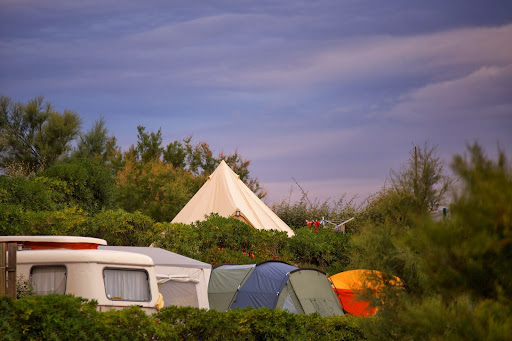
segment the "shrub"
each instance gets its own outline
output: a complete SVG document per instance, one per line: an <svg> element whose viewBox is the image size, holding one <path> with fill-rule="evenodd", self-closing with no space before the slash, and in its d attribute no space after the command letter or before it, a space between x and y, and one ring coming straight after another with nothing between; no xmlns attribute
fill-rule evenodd
<svg viewBox="0 0 512 341"><path fill-rule="evenodd" d="M350 261L350 251L349 242L351 235L333 231L327 228L321 228L317 230L311 229L303 228L297 230L295 236L289 239L289 247L293 260L303 267L312 267L317 268L332 275L345 270Z"/></svg>
<svg viewBox="0 0 512 341"><path fill-rule="evenodd" d="M332 201L326 200L323 202L316 200L312 202L308 199L305 193L300 200L292 204L289 199L284 199L280 202L272 205L272 210L289 226L295 230L307 226L307 221L319 221L323 218L333 222L340 223L357 215L360 208L356 206L354 197L347 201L345 195L336 201ZM360 224L357 218L346 225L346 231L351 233L357 231Z"/></svg>
<svg viewBox="0 0 512 341"><path fill-rule="evenodd" d="M76 207L70 207L59 210L51 211L32 211L24 209L21 205L0 204L0 235L76 235L80 233L80 225L86 221L87 217L87 213Z"/></svg>
<svg viewBox="0 0 512 341"><path fill-rule="evenodd" d="M67 202L80 207L89 212L98 212L103 209L113 208L116 196L115 187L115 182L111 174L107 168L89 159L72 159L71 161L63 163L59 163L38 174L41 176L58 179L67 183L69 191L65 193Z"/></svg>
<svg viewBox="0 0 512 341"><path fill-rule="evenodd" d="M50 179L38 177L33 178L15 177L0 176L0 203L4 203L14 205L19 205L25 209L29 209L34 211L47 210L53 210L61 208L64 201L64 195L67 191L65 183L56 179Z"/></svg>
<svg viewBox="0 0 512 341"><path fill-rule="evenodd" d="M170 306L151 316L145 314L139 307L135 306L122 310L113 310L101 313L96 310L96 302L66 295L48 295L27 297L14 301L6 296L0 296L0 334L4 340L161 340L318 340L360 340L365 338L359 326L360 319L348 316L324 318L317 314L307 315L295 315L282 310L258 309L249 308L232 310L225 313L214 310L209 311L195 308Z"/></svg>
<svg viewBox="0 0 512 341"><path fill-rule="evenodd" d="M272 259L283 259L290 260L290 255L287 249L288 239L286 232L269 231L253 229L248 225L234 218L226 218L213 214L205 220L191 225L179 224L160 224L164 232L154 245L156 245L174 252L212 264L229 263L237 263L241 264L254 263Z"/></svg>
<svg viewBox="0 0 512 341"><path fill-rule="evenodd" d="M102 327L96 307L96 303L80 298L75 298L68 295L52 295L44 296L28 296L18 300L12 301L6 297L0 297L0 305L4 306L0 314L0 320L5 321L3 329L0 333L5 339L16 340L103 340L101 331Z"/></svg>
<svg viewBox="0 0 512 341"><path fill-rule="evenodd" d="M161 231L159 228L162 225L156 225L151 218L139 212L131 213L119 209L117 210L108 210L100 212L86 220L80 227L80 235L105 239L109 245L130 246L149 246L159 236Z"/></svg>

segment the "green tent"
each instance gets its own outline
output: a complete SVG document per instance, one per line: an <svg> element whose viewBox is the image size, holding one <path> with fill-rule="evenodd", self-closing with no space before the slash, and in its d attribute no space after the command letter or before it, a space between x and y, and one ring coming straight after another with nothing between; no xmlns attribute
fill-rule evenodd
<svg viewBox="0 0 512 341"><path fill-rule="evenodd" d="M224 264L213 267L208 287L208 296L210 308L216 310L225 312L229 309L233 301L238 290L252 273L256 265L256 264L239 265Z"/></svg>
<svg viewBox="0 0 512 341"><path fill-rule="evenodd" d="M298 269L290 272L288 280L279 296L276 307L291 312L301 314L306 314L317 313L323 317L344 315L342 308L336 295L332 288L331 284L324 272L314 269Z"/></svg>
<svg viewBox="0 0 512 341"><path fill-rule="evenodd" d="M263 307L286 310L293 313L302 314L318 313L322 316L328 316L343 315L343 311L338 298L332 288L331 283L324 273L315 269L299 269L286 263L278 261L268 261L257 264L241 265L223 265L213 268L210 279L208 292L210 308L222 311L230 309L249 307L259 308Z"/></svg>

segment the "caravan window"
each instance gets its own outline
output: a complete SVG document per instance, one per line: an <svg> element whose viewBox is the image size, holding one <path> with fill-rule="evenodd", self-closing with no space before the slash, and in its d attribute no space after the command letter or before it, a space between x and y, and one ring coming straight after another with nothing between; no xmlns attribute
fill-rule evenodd
<svg viewBox="0 0 512 341"><path fill-rule="evenodd" d="M172 280L159 284L159 291L165 298L164 306L176 305L177 306L189 306L198 308L199 306L197 291L197 284L194 282L184 282L170 279Z"/></svg>
<svg viewBox="0 0 512 341"><path fill-rule="evenodd" d="M151 300L149 281L148 273L144 270L132 269L116 269L108 268L104 270L104 281L107 298L111 300L129 301L148 302Z"/></svg>
<svg viewBox="0 0 512 341"><path fill-rule="evenodd" d="M67 274L65 266L35 266L31 268L30 280L34 288L34 293L40 295L45 295L54 293L59 294L65 294L66 288Z"/></svg>

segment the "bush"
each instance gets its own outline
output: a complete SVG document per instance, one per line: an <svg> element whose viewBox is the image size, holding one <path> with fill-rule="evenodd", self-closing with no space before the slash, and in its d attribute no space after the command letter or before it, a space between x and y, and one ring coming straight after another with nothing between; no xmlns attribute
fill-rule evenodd
<svg viewBox="0 0 512 341"><path fill-rule="evenodd" d="M165 223L160 225L164 232L155 243L155 245L180 254L212 264L229 263L245 264L250 263L255 263L271 259L283 259L289 261L291 256L287 248L288 244L288 238L286 232L258 230L232 217L226 218L213 214L205 220L191 225Z"/></svg>
<svg viewBox="0 0 512 341"><path fill-rule="evenodd" d="M156 221L161 222L171 221L179 212L199 189L206 179L202 177L195 177L191 174L183 169L178 169L169 164L156 160L141 164L131 158L126 158L124 168L118 172L116 179L116 184L119 195L118 202L119 207L129 212L134 212L139 211L149 216Z"/></svg>
<svg viewBox="0 0 512 341"><path fill-rule="evenodd" d="M65 295L49 295L27 297L14 301L6 296L0 296L0 333L4 340L162 340L338 340L360 340L365 338L359 326L360 319L348 316L324 318L317 314L307 315L295 315L282 310L258 309L249 308L232 310L225 313L213 310L209 311L190 307L180 307L170 306L151 316L147 315L137 306L122 310L113 310L101 313L96 310L96 302Z"/></svg>
<svg viewBox="0 0 512 341"><path fill-rule="evenodd" d="M4 308L0 313L0 334L3 334L4 339L13 340L102 340L102 325L97 311L95 302L90 302L85 299L72 297L67 295L53 295L43 296L28 296L12 302L7 296L0 297L0 305Z"/></svg>
<svg viewBox="0 0 512 341"><path fill-rule="evenodd" d="M105 239L109 245L128 246L149 246L154 240L158 238L161 232L161 225L156 225L151 218L139 212L130 213L120 210L108 210L100 212L86 220L80 227L79 234L87 236Z"/></svg>
<svg viewBox="0 0 512 341"><path fill-rule="evenodd" d="M164 233L155 243L155 245L174 252L215 265L223 263L245 264L262 262L269 260L281 260L295 265L299 267L313 267L332 274L343 271L349 262L349 244L350 235L332 231L331 229L321 229L316 233L306 228L297 230L295 236L289 238L285 232L258 230L234 218L226 218L213 214L205 220L191 225L166 223L159 226L158 230L163 229Z"/></svg>
<svg viewBox="0 0 512 341"><path fill-rule="evenodd" d="M362 326L371 338L413 340L422 339L439 340L443 339L458 340L509 340L512 334L512 320L511 316L512 296L511 272L512 266L512 169L508 163L503 152L499 151L497 161L488 160L479 145L468 146L468 156L455 156L452 166L459 187L450 206L451 216L435 222L430 216L386 210L375 224L367 226L354 241L359 253L354 259L356 266L366 265L370 268L399 276L405 284L404 290L385 290L374 303L381 308L375 318ZM403 194L397 196L381 196L381 208L391 208L389 204Z"/></svg>
<svg viewBox="0 0 512 341"><path fill-rule="evenodd" d="M333 231L327 228L319 228L316 233L314 229L303 228L296 231L295 236L289 239L289 248L293 259L303 267L312 267L317 268L332 275L344 271L350 261L350 251L349 242L351 235Z"/></svg>
<svg viewBox="0 0 512 341"><path fill-rule="evenodd" d="M67 191L65 183L56 179L50 179L39 177L31 178L0 176L0 203L18 205L23 208L35 211L46 210L53 210L61 208L64 202L64 195Z"/></svg>
<svg viewBox="0 0 512 341"><path fill-rule="evenodd" d="M308 199L305 193L302 198L297 202L291 204L289 199L284 199L280 202L273 205L272 209L287 225L296 230L307 226L307 221L319 221L323 218L337 224L356 216L360 208L355 206L355 196L347 201L345 195L336 201L325 200L323 203L316 200L312 202ZM357 218L346 225L346 231L352 233L358 231L360 223Z"/></svg>
<svg viewBox="0 0 512 341"><path fill-rule="evenodd" d="M114 207L116 195L115 188L115 182L111 174L107 168L89 159L72 159L71 161L57 164L38 174L39 175L45 177L58 179L67 183L69 191L65 193L67 202L72 205L76 205L91 213L98 212L103 209L108 209Z"/></svg>
<svg viewBox="0 0 512 341"><path fill-rule="evenodd" d="M80 231L80 225L86 221L87 217L87 213L76 207L71 207L53 211L30 211L25 209L20 205L0 204L0 235L79 235Z"/></svg>

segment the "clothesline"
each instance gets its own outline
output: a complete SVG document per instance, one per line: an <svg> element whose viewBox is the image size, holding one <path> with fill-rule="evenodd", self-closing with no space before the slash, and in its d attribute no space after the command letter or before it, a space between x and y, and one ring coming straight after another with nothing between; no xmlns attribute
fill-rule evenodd
<svg viewBox="0 0 512 341"><path fill-rule="evenodd" d="M333 230L337 231L341 231L345 234L345 224L350 221L354 219L354 217L351 218L340 223L337 223L332 221L326 220L323 216L322 218L319 222L319 220L305 220L310 230L313 224L315 227L315 232L319 231L318 230L318 229L321 225L325 227L326 224L330 224L334 226Z"/></svg>

